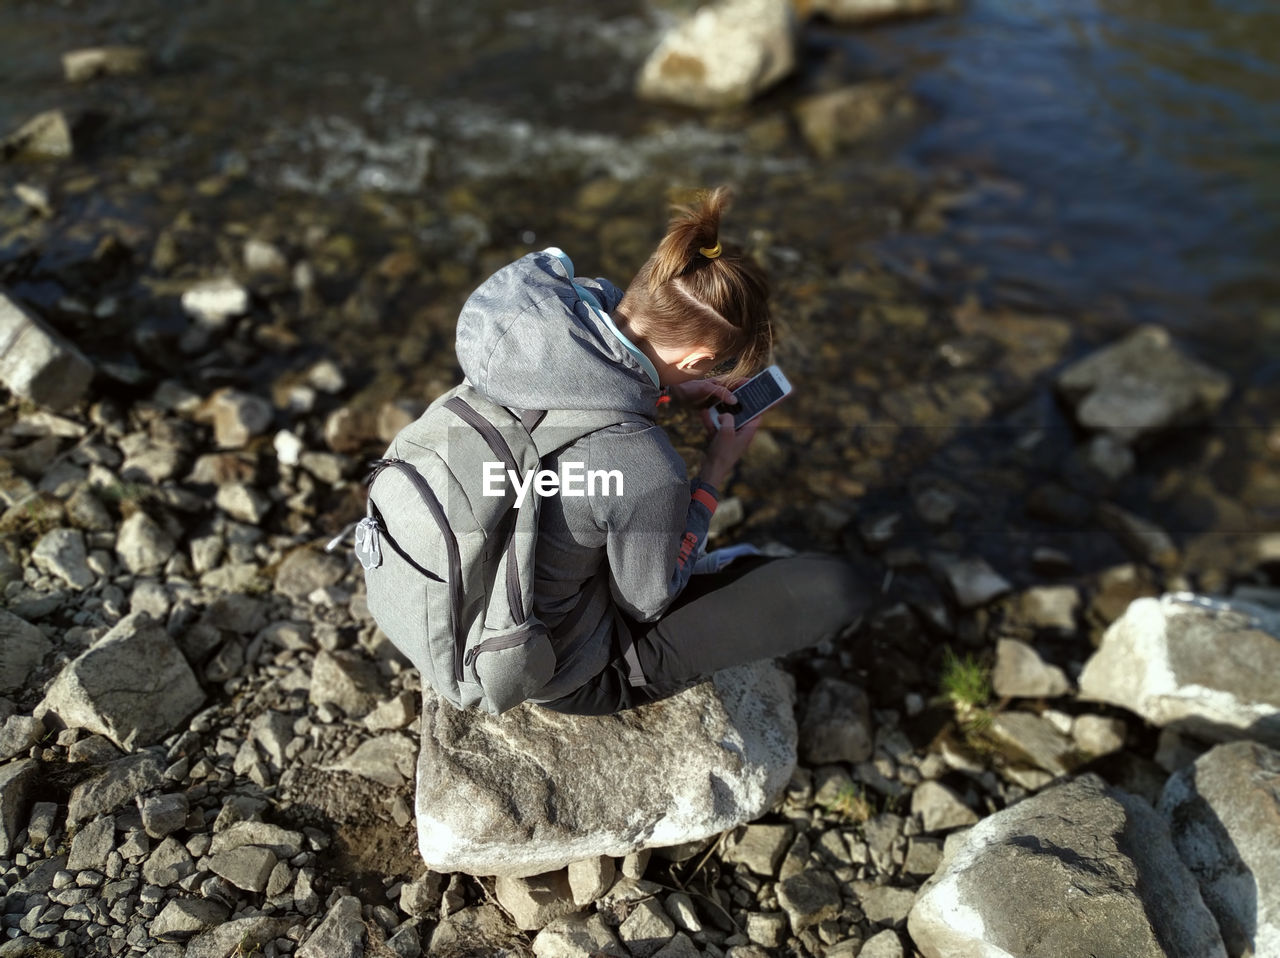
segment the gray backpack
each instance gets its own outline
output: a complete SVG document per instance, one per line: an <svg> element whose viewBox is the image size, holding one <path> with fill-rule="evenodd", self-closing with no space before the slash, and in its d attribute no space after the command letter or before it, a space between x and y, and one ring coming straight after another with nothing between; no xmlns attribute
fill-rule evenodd
<svg viewBox="0 0 1280 958"><path fill-rule="evenodd" d="M370 476L367 516L355 526L355 552L364 569L370 613L391 642L419 669L424 683L458 708L478 707L493 713L505 712L538 692L552 677L557 663L547 629L533 612L533 581L540 498L530 489L519 508L513 482L493 479L509 470L522 477L540 469L542 458L597 430L634 417L622 412L542 411L512 410L492 402L465 382L437 399L420 418L400 431Z"/></svg>
<svg viewBox="0 0 1280 958"><path fill-rule="evenodd" d="M557 660L545 625L533 614L533 581L540 498L532 489L518 508L512 481L502 482L503 495L485 494L496 464L522 477L540 469L542 459L599 429L638 418L624 411L550 411L510 409L492 402L466 382L438 398L420 418L400 431L370 476L367 516L355 526L355 552L364 569L370 613L387 637L420 671L423 681L457 708L478 707L493 713L505 712L538 692L553 676ZM611 325L592 292L573 282L572 262L561 251L552 248L580 299Z"/></svg>

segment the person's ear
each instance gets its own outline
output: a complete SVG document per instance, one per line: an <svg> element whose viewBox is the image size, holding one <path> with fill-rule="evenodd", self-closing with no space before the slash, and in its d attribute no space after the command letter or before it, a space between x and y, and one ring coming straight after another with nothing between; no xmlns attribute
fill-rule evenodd
<svg viewBox="0 0 1280 958"><path fill-rule="evenodd" d="M701 347L696 347L687 353L675 363L676 368L682 372L689 373L703 372L710 366L715 356L714 351Z"/></svg>

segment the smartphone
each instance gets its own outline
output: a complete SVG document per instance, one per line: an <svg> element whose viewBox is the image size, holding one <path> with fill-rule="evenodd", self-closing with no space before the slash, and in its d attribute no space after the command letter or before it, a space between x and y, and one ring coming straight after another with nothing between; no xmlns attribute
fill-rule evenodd
<svg viewBox="0 0 1280 958"><path fill-rule="evenodd" d="M727 406L723 402L714 407L713 421L718 430L720 415L733 415L734 429L739 429L790 394L793 387L777 365L772 365L732 392L738 402L737 406Z"/></svg>

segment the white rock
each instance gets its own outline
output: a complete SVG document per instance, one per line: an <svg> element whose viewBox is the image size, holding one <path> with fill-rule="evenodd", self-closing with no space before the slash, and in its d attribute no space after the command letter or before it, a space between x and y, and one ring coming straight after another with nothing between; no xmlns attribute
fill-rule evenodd
<svg viewBox="0 0 1280 958"><path fill-rule="evenodd" d="M1255 743L1239 742L1217 746L1168 780L1157 807L1170 825L1173 841L1183 862L1197 879L1205 902L1216 918L1230 955L1280 956L1280 824L1280 752Z"/></svg>
<svg viewBox="0 0 1280 958"><path fill-rule="evenodd" d="M393 787L403 783L412 778L416 753L413 742L398 734L388 733L361 743L351 755L337 762L322 767L326 770L348 772Z"/></svg>
<svg viewBox="0 0 1280 958"><path fill-rule="evenodd" d="M702 108L716 108L742 104L786 77L795 68L796 22L789 0L723 0L700 8L692 18L671 29L642 67L637 90L642 97Z"/></svg>
<svg viewBox="0 0 1280 958"><path fill-rule="evenodd" d="M618 929L618 935L635 958L649 958L659 951L674 935L676 930L673 922L655 898L648 898L640 902Z"/></svg>
<svg viewBox="0 0 1280 958"><path fill-rule="evenodd" d="M37 404L56 410L64 409L80 401L88 390L93 374L93 365L75 346L28 312L7 295L0 293L0 381L12 392Z"/></svg>
<svg viewBox="0 0 1280 958"><path fill-rule="evenodd" d="M570 916L555 920L540 931L532 943L533 950L536 958L595 958L602 955L611 958L627 958L629 952L622 946L602 915L594 912L586 917Z"/></svg>
<svg viewBox="0 0 1280 958"><path fill-rule="evenodd" d="M305 449L305 445L297 435L287 430L279 430L272 441L280 463L289 466L297 466L301 455Z"/></svg>
<svg viewBox="0 0 1280 958"><path fill-rule="evenodd" d="M900 939L897 933L891 929L886 929L869 938L858 953L858 958L903 958L904 952Z"/></svg>
<svg viewBox="0 0 1280 958"><path fill-rule="evenodd" d="M1123 719L1089 714L1076 716L1072 724L1071 733L1077 746L1082 753L1091 757L1096 757L1110 754L1123 748L1127 729Z"/></svg>
<svg viewBox="0 0 1280 958"><path fill-rule="evenodd" d="M1163 822L1145 801L1106 785L1098 776L1090 775L1042 792L982 820L947 847L943 866L922 888L907 922L912 940L925 958L943 958L1040 954L1063 958L1119 954L1131 958L1227 958L1217 926L1202 900L1194 879L1178 858Z"/></svg>
<svg viewBox="0 0 1280 958"><path fill-rule="evenodd" d="M287 258L274 244L257 238L249 238L245 244L243 254L244 266L252 273L285 276L290 272Z"/></svg>
<svg viewBox="0 0 1280 958"><path fill-rule="evenodd" d="M60 528L48 531L37 541L32 550L32 558L37 567L55 576L76 590L82 590L94 584L95 577L88 565L84 536L80 530Z"/></svg>
<svg viewBox="0 0 1280 958"><path fill-rule="evenodd" d="M1080 697L1126 707L1156 726L1168 727L1213 741L1247 737L1280 747L1280 665L1280 637L1275 621L1262 611L1239 603L1235 609L1186 594L1166 594L1159 599L1139 598L1105 632L1099 649L1088 661L1080 678Z"/></svg>
<svg viewBox="0 0 1280 958"><path fill-rule="evenodd" d="M176 549L176 543L161 527L144 512L140 510L121 523L117 533L116 552L121 562L130 573L137 575L149 575L160 571Z"/></svg>
<svg viewBox="0 0 1280 958"><path fill-rule="evenodd" d="M761 663L718 673L714 680L667 699L617 716L570 716L526 704L500 716L457 711L428 692L424 697L416 798L419 847L425 862L434 870L522 876L544 873L599 854L621 857L638 848L670 846L713 835L763 814L786 787L796 760L792 682L773 663Z"/></svg>
<svg viewBox="0 0 1280 958"><path fill-rule="evenodd" d="M211 328L222 328L230 319L247 313L249 306L249 295L247 290L230 276L197 282L181 295L182 307L194 318Z"/></svg>

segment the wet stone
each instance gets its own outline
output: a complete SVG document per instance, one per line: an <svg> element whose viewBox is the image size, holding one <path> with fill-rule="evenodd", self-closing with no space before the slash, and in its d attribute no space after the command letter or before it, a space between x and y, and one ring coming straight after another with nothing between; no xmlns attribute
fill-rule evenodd
<svg viewBox="0 0 1280 958"><path fill-rule="evenodd" d="M980 557L961 557L946 553L932 553L929 558L930 569L949 586L958 604L965 609L978 608L1011 591L1012 585Z"/></svg>
<svg viewBox="0 0 1280 958"><path fill-rule="evenodd" d="M854 85L804 98L796 106L795 115L802 134L810 147L822 159L832 159L843 149L884 134L893 125L912 117L916 111L916 104L910 94L895 83L882 81L866 81ZM944 526L951 516L947 510L944 518L926 518L931 523ZM927 510L933 517L940 514L931 507Z"/></svg>
<svg viewBox="0 0 1280 958"><path fill-rule="evenodd" d="M145 49L129 46L105 46L68 51L62 55L64 74L68 82L79 83L105 76L136 76L146 73L148 65L148 57Z"/></svg>
<svg viewBox="0 0 1280 958"><path fill-rule="evenodd" d="M1085 428L1105 431L1124 442L1177 425L1199 421L1218 409L1232 389L1230 378L1197 360L1185 356L1174 343L1167 329L1151 325L1138 328L1125 338L1070 365L1057 377L1057 388L1075 408L1076 418Z"/></svg>

